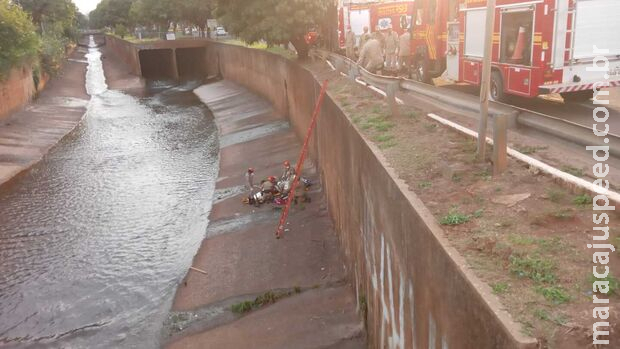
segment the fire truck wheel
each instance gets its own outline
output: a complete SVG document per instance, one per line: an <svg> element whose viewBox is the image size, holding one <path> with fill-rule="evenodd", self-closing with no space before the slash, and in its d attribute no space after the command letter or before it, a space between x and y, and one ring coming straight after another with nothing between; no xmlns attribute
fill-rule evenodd
<svg viewBox="0 0 620 349"><path fill-rule="evenodd" d="M561 93L562 98L563 98L565 103L576 103L585 102L589 100L593 97L593 93L592 90L584 90L586 91L582 91L567 93Z"/></svg>
<svg viewBox="0 0 620 349"><path fill-rule="evenodd" d="M505 101L506 97L504 90L502 74L498 71L494 70L491 75L490 88L489 94L491 100L496 101Z"/></svg>
<svg viewBox="0 0 620 349"><path fill-rule="evenodd" d="M425 83L430 83L431 80L430 75L428 71L429 64L427 59L425 58L418 58L415 62L414 68L412 74L412 78L417 81Z"/></svg>

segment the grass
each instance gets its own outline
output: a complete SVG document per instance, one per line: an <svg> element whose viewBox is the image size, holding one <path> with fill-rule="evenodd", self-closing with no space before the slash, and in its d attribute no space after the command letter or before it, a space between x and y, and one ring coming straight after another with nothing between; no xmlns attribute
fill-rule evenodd
<svg viewBox="0 0 620 349"><path fill-rule="evenodd" d="M428 181L423 181L419 183L418 184L418 188L423 189L427 189L432 187L432 182Z"/></svg>
<svg viewBox="0 0 620 349"><path fill-rule="evenodd" d="M561 220L565 220L570 219L574 217L574 213L569 209L560 209L560 210L553 212L552 215L554 217Z"/></svg>
<svg viewBox="0 0 620 349"><path fill-rule="evenodd" d="M568 173L577 177L583 177L584 175L583 170L569 165L565 165L560 169L564 172Z"/></svg>
<svg viewBox="0 0 620 349"><path fill-rule="evenodd" d="M585 194L577 196L573 199L573 203L578 206L585 206L591 204L592 204L592 199L589 195Z"/></svg>
<svg viewBox="0 0 620 349"><path fill-rule="evenodd" d="M544 259L538 256L532 256L528 255L522 256L513 254L509 257L510 265L510 271L517 276L523 278L528 278L538 283L545 283L549 284L554 283L558 280L555 274L556 265L552 261Z"/></svg>
<svg viewBox="0 0 620 349"><path fill-rule="evenodd" d="M564 198L564 192L554 189L548 189L546 193L548 195L547 196L551 202L558 203Z"/></svg>
<svg viewBox="0 0 620 349"><path fill-rule="evenodd" d="M244 301L236 303L231 306L231 312L238 314L242 314L261 307L265 305L272 304L282 298L288 297L294 293L300 293L302 288L295 287L294 291L277 292L271 291L266 292L263 294L258 296L253 300Z"/></svg>
<svg viewBox="0 0 620 349"><path fill-rule="evenodd" d="M463 224L470 221L471 217L470 215L466 215L457 211L457 209L452 209L449 213L440 220L440 224L445 225L453 225L451 226Z"/></svg>
<svg viewBox="0 0 620 349"><path fill-rule="evenodd" d="M618 294L618 291L620 287L620 281L609 273L607 277L603 278L596 278L593 274L589 274L588 281L589 286L590 285L594 285L592 284L597 281L600 282L607 282L608 288L608 292L606 293L607 295ZM598 287L596 293L602 293L597 291L603 287Z"/></svg>
<svg viewBox="0 0 620 349"><path fill-rule="evenodd" d="M517 146L516 149L520 152L527 155L536 153L536 152L540 150L545 150L549 148L546 146Z"/></svg>
<svg viewBox="0 0 620 349"><path fill-rule="evenodd" d="M540 286L536 288L537 292L544 296L545 299L551 302L556 305L562 304L570 301L571 299L570 295L560 286L550 286L544 287Z"/></svg>
<svg viewBox="0 0 620 349"><path fill-rule="evenodd" d="M509 288L509 286L507 283L503 282L498 282L491 285L493 292L493 293L497 295L505 293Z"/></svg>

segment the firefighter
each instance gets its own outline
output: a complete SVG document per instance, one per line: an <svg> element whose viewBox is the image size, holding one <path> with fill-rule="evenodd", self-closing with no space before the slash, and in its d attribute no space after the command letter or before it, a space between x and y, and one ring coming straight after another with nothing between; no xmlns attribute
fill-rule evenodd
<svg viewBox="0 0 620 349"><path fill-rule="evenodd" d="M246 177L246 184L249 190L250 189L252 191L255 189L254 180L255 171L254 168L249 168L246 173L245 175Z"/></svg>
<svg viewBox="0 0 620 349"><path fill-rule="evenodd" d="M347 31L345 35L345 40L346 56L350 59L355 60L355 51L356 37L350 26L347 26Z"/></svg>
<svg viewBox="0 0 620 349"><path fill-rule="evenodd" d="M362 48L362 51L360 52L360 56L357 63L369 72L374 73L382 69L384 63L384 59L382 53L382 45L379 36L376 31Z"/></svg>
<svg viewBox="0 0 620 349"><path fill-rule="evenodd" d="M385 37L385 66L387 70L395 70L396 68L397 53L399 45L399 38L397 33L393 31L391 26L389 26L386 32Z"/></svg>
<svg viewBox="0 0 620 349"><path fill-rule="evenodd" d="M290 163L288 160L284 161L283 166L284 168L283 173L280 178L280 181L287 182L291 182L294 178L296 174L295 169L291 167Z"/></svg>
<svg viewBox="0 0 620 349"><path fill-rule="evenodd" d="M369 30L368 26L364 26L363 30L363 34L360 37L358 48L358 54L362 52L361 51L364 45L371 37L370 33L368 32Z"/></svg>
<svg viewBox="0 0 620 349"><path fill-rule="evenodd" d="M405 71L410 69L412 64L411 45L410 47L411 36L410 32L406 31L403 35L400 36L399 40L398 57L398 61L399 67L401 71Z"/></svg>

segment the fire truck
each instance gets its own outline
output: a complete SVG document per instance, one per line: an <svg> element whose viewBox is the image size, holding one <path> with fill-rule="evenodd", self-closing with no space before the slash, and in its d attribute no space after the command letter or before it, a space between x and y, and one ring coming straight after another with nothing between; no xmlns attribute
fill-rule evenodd
<svg viewBox="0 0 620 349"><path fill-rule="evenodd" d="M620 86L620 0L497 0L492 51L492 69L490 95L493 100L502 100L508 95L534 97L541 94L560 93L566 101L583 101L591 98L594 84L604 79L608 86ZM480 85L486 15L486 0L459 0L458 19L447 22L446 77L475 85ZM608 72L590 71L596 56L605 56L609 63ZM596 53L594 46L601 50Z"/></svg>

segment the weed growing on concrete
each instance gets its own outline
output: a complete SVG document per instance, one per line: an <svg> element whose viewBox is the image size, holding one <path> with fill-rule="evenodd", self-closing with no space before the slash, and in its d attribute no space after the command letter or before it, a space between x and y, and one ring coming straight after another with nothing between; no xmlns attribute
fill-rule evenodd
<svg viewBox="0 0 620 349"><path fill-rule="evenodd" d="M584 206L588 205L592 203L592 199L589 195L585 194L577 196L573 199L573 203L577 205L578 206Z"/></svg>
<svg viewBox="0 0 620 349"><path fill-rule="evenodd" d="M453 173L451 177L451 179L452 181L457 183L461 181L462 180L462 176L461 175L457 173Z"/></svg>
<svg viewBox="0 0 620 349"><path fill-rule="evenodd" d="M536 292L537 292L544 296L545 299L551 302L556 305L562 304L567 302L571 300L570 296L562 287L558 286L548 286L546 287L540 286L536 288Z"/></svg>
<svg viewBox="0 0 620 349"><path fill-rule="evenodd" d="M297 293L301 292L301 288L296 287L294 291L278 292L269 291L257 297L252 301L243 301L232 305L230 310L234 313L238 314L242 314L261 307L265 305L272 304L282 298L287 297L293 294L293 292Z"/></svg>
<svg viewBox="0 0 620 349"><path fill-rule="evenodd" d="M455 208L454 208L445 216L441 219L440 224L445 225L458 225L463 224L470 221L471 217L470 215L466 215L461 213Z"/></svg>
<svg viewBox="0 0 620 349"><path fill-rule="evenodd" d="M583 177L584 175L583 170L569 165L565 165L560 169L564 172L568 173L577 177Z"/></svg>
<svg viewBox="0 0 620 349"><path fill-rule="evenodd" d="M498 295L501 294L505 293L508 290L509 286L507 283L503 282L499 282L491 285L493 292L493 293Z"/></svg>
<svg viewBox="0 0 620 349"><path fill-rule="evenodd" d="M425 123L424 127L427 131L432 132L436 131L437 129L437 124L431 123Z"/></svg>

